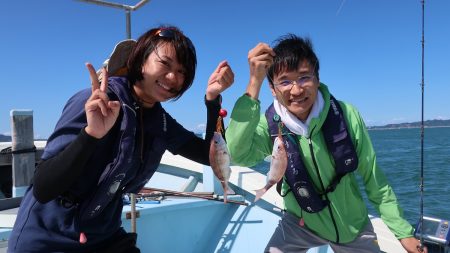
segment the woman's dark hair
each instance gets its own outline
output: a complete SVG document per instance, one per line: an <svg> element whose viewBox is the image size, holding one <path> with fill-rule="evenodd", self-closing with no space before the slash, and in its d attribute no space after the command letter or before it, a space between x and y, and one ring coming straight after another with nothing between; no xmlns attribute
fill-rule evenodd
<svg viewBox="0 0 450 253"><path fill-rule="evenodd" d="M273 49L276 55L273 63L269 68L267 73L267 77L271 86L273 82L274 75L278 75L283 71L294 71L298 69L299 64L305 60L314 68L314 73L319 81L319 61L316 55L313 50L312 42L307 38L304 39L293 34L289 34L282 36L275 41L275 45Z"/></svg>
<svg viewBox="0 0 450 253"><path fill-rule="evenodd" d="M184 92L192 85L195 76L196 64L197 64L195 47L193 45L190 39L183 34L181 30L173 26L160 26L160 27L152 29L140 36L128 59L127 65L128 69L128 79L133 86L138 81L143 80L142 67L150 54L162 43L170 43L175 49L177 59L186 71L184 75L185 79L181 89L174 99L175 100L181 97Z"/></svg>

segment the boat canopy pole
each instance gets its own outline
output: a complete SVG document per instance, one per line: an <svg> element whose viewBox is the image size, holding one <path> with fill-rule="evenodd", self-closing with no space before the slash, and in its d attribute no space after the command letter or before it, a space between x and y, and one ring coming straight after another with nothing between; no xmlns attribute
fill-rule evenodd
<svg viewBox="0 0 450 253"><path fill-rule="evenodd" d="M116 8L125 10L126 18L126 31L127 39L131 39L131 19L130 15L131 11L134 11L138 9L151 0L143 0L139 1L136 5L132 6L128 5L115 3L99 0L77 0L84 2L91 3L103 6Z"/></svg>
<svg viewBox="0 0 450 253"><path fill-rule="evenodd" d="M420 218L419 223L420 221L420 226L423 230L424 226L423 216L424 216L424 186L424 42L424 4L425 0L421 0L422 10L422 31L421 46L422 50L421 73L421 142L420 165ZM420 247L419 251L422 252L424 248L423 243L423 232L420 235Z"/></svg>

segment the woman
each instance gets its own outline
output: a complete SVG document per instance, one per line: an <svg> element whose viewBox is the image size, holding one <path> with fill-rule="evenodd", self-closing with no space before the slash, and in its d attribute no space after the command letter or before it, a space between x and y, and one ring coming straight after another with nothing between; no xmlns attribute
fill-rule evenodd
<svg viewBox="0 0 450 253"><path fill-rule="evenodd" d="M121 226L122 193L137 193L152 176L159 164L163 153L167 150L203 164L209 165L209 141L213 133L220 108L220 93L232 84L234 75L227 62L221 62L209 79L205 97L208 113L207 132L205 140L199 138L176 122L162 107L160 103L172 99L178 99L191 85L195 76L196 60L195 48L190 40L177 27L159 27L148 31L139 38L132 50L127 63L128 74L124 77L112 77L108 79L107 72L103 68L101 85L92 65L88 64L92 85L91 89L82 90L69 99L53 133L48 140L42 159L36 170L33 182L24 197L9 241L8 252L138 252L135 234L127 234Z"/></svg>

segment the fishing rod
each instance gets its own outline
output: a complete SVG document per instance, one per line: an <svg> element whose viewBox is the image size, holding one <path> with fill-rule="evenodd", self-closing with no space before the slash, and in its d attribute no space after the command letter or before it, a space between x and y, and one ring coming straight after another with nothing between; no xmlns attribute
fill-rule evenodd
<svg viewBox="0 0 450 253"><path fill-rule="evenodd" d="M425 87L424 80L424 42L425 44L424 37L424 10L425 0L421 0L422 12L422 32L421 45L422 49L421 70L421 140L420 163L420 218L419 223L420 221L420 226L423 231L424 225L424 194L424 85ZM417 249L422 253L424 249L423 240L423 233L420 233L420 244Z"/></svg>
<svg viewBox="0 0 450 253"><path fill-rule="evenodd" d="M158 192L162 193L163 196L167 196L169 195L181 197L192 197L215 201L224 202L224 199L219 198L216 194L214 194L211 192L182 192L155 188L145 187L140 191L139 196L145 197L149 196L153 196L157 195L154 193ZM247 206L249 204L243 201L239 201L227 199L226 202L229 203L237 204Z"/></svg>

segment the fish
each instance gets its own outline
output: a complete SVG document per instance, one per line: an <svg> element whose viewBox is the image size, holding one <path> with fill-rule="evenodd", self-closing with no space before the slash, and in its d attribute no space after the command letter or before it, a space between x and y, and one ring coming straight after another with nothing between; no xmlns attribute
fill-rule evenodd
<svg viewBox="0 0 450 253"><path fill-rule="evenodd" d="M224 203L227 203L227 198L228 194L235 194L235 192L229 187L228 182L231 174L230 161L231 160L227 146L227 145L221 134L219 132L215 132L211 140L210 147L209 158L210 164L216 177L217 177L221 184L224 190Z"/></svg>
<svg viewBox="0 0 450 253"><path fill-rule="evenodd" d="M283 177L285 173L287 166L287 154L281 135L279 135L275 138L274 142L271 158L270 168L267 174L267 180L266 184L263 188L256 190L256 194L254 202L258 201L271 187L279 182Z"/></svg>

